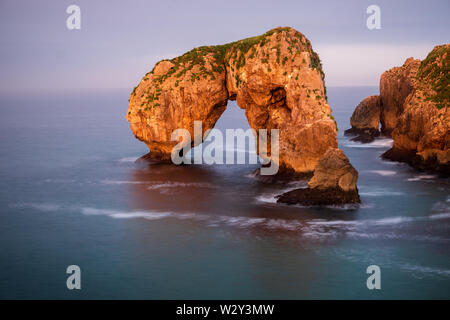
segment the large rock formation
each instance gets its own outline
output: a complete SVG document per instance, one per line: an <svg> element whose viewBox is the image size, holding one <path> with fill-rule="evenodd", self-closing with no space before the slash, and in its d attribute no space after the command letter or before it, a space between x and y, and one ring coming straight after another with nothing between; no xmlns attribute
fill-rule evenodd
<svg viewBox="0 0 450 320"><path fill-rule="evenodd" d="M354 141L369 142L373 141L375 137L379 135L379 128L381 109L381 100L380 96L374 95L366 98L357 106L350 119L351 129L346 130L344 134L355 134L358 135L350 140Z"/></svg>
<svg viewBox="0 0 450 320"><path fill-rule="evenodd" d="M387 151L383 156L388 159L406 162L418 169L436 171L448 176L450 172L450 112L449 108L450 94L450 44L435 47L421 63L414 80L412 81L414 89L406 98L403 106L404 110L398 119L392 134L394 142L393 148Z"/></svg>
<svg viewBox="0 0 450 320"><path fill-rule="evenodd" d="M151 72L147 73L131 94L127 116L132 130L136 137L147 144L150 150L148 158L159 160L169 160L172 149L177 142L171 141L171 134L175 128L186 128L194 136L194 120L203 121L203 132L212 128L225 109L228 101L236 99L239 106L244 109L251 129L280 129L280 139L279 150L280 169L300 173L307 173L313 171L319 158L331 147L337 147L336 133L337 129L327 101L323 73L318 55L314 52L308 39L301 33L291 28L276 28L262 35L223 45L196 48L177 58L160 61Z"/></svg>
<svg viewBox="0 0 450 320"><path fill-rule="evenodd" d="M408 163L417 169L441 172L445 175L449 175L450 157L449 145L450 141L450 135L449 131L450 119L449 103L450 95L450 44L434 47L423 62L408 57L403 66L393 68L383 73L380 80L380 120L382 134L392 135L394 142L393 148L382 154L384 158ZM351 118L358 117L361 113L358 106ZM370 97L363 100L371 99L372 102L374 98Z"/></svg>
<svg viewBox="0 0 450 320"><path fill-rule="evenodd" d="M380 94L382 107L380 119L381 125L381 130L383 134L390 135L395 127L399 117L404 112L404 103L409 94L413 91L416 74L420 64L420 60L416 60L409 57L401 67L395 67L383 73L380 79Z"/></svg>
<svg viewBox="0 0 450 320"><path fill-rule="evenodd" d="M293 190L279 196L277 202L289 204L314 205L327 205L336 204L359 203L360 201L356 184L358 177L358 171L352 166L342 150L335 148L330 148L319 161L315 169L314 174L308 184L308 188L299 189Z"/></svg>

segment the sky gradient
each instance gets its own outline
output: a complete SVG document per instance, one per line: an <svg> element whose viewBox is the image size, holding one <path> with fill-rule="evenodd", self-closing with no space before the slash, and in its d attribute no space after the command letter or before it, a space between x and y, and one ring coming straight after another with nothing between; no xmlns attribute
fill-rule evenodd
<svg viewBox="0 0 450 320"><path fill-rule="evenodd" d="M131 0L127 1L80 0L64 1L22 1L0 0L0 93L15 94L59 92L122 88L133 88L159 59L172 58L200 45L220 44L263 33L277 26L290 26L305 34L322 60L328 86L352 86L377 85L382 72L391 67L402 64L407 57L423 58L435 45L449 42L450 26L449 14L450 4L449 0L409 1L349 1L267 1L263 0L253 1L184 1L180 0L158 1ZM366 26L366 9L371 3L381 7L381 30L368 30ZM81 7L81 30L70 30L66 28L67 8L71 3Z"/></svg>

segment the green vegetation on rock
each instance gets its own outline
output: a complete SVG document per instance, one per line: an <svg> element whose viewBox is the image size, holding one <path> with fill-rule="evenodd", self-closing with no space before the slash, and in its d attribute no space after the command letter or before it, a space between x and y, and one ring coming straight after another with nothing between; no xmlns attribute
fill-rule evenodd
<svg viewBox="0 0 450 320"><path fill-rule="evenodd" d="M439 110L440 109L448 106L450 98L450 45L442 45L434 48L420 64L417 76L418 81L430 85L434 92L434 94L427 96L425 100L434 102Z"/></svg>
<svg viewBox="0 0 450 320"><path fill-rule="evenodd" d="M175 88L180 85L181 78L185 76L187 72L191 72L189 80L193 82L209 78L215 80L216 78L215 74L224 72L228 66L236 79L236 87L243 83L238 74L238 70L244 67L249 59L254 59L259 56L262 64L269 64L270 50L276 50L276 62L284 66L290 58L287 56L282 56L281 49L281 40L286 41L288 45L287 49L292 60L303 51L308 51L311 58L310 67L318 70L324 80L324 75L319 57L313 50L310 41L304 37L301 33L288 27L278 27L258 36L248 38L222 45L206 46L195 48L178 57L169 60L165 59L158 62L152 70L144 76L143 81L148 81L148 74L153 74L152 86L148 87L146 92L141 95L141 98L145 100L147 105L157 101L162 91L160 85L170 77L180 78L175 81ZM155 75L154 72L155 68L163 61L168 61L174 65L165 74ZM269 48L263 48L270 40L280 42ZM136 86L132 93L133 97L136 93ZM155 104L154 107L159 106L159 104ZM268 67L269 72L273 71ZM283 74L287 75L287 71Z"/></svg>

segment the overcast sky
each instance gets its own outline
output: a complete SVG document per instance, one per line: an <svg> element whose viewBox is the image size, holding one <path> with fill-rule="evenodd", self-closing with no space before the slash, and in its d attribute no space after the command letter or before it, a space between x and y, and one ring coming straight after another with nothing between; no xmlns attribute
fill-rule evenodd
<svg viewBox="0 0 450 320"><path fill-rule="evenodd" d="M327 86L377 85L381 73L390 67L401 64L410 56L423 59L435 45L449 42L450 26L450 0L404 1L355 0L325 1L316 0L300 1L265 0L249 1L241 0L213 1L178 0L152 1L135 0L119 1L106 0L38 1L0 0L0 89L2 93L64 92L68 91L134 87L159 59L174 57L197 46L224 43L259 34L278 26L291 26L308 36L323 62ZM376 3L381 9L381 30L368 30L366 26L366 7ZM66 28L67 8L71 3L81 7L81 30L70 30Z"/></svg>

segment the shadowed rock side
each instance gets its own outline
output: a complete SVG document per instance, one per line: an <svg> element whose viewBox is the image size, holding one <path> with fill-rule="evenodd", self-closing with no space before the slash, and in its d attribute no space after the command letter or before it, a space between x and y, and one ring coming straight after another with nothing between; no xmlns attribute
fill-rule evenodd
<svg viewBox="0 0 450 320"><path fill-rule="evenodd" d="M342 150L335 148L330 148L318 162L313 175L308 184L309 188L297 189L293 190L278 196L277 203L308 205L328 205L339 204L360 203L357 187L358 172L350 163L348 159L345 155Z"/></svg>
<svg viewBox="0 0 450 320"><path fill-rule="evenodd" d="M366 143L373 141L376 136L379 136L379 128L381 108L381 100L380 96L374 95L366 98L359 104L353 113L350 120L351 128L345 131L345 134L358 135L350 140L354 141L358 141Z"/></svg>
<svg viewBox="0 0 450 320"><path fill-rule="evenodd" d="M308 39L301 33L291 28L276 28L262 35L223 45L196 48L177 58L160 61L151 72L147 73L130 96L127 119L136 138L146 143L151 151L145 158L160 161L170 160L171 149L179 142L171 140L171 133L178 128L189 129L193 140L193 125L195 120L203 121L203 133L212 128L225 109L228 100L236 100L240 108L245 109L245 114L252 129L280 129L280 170L298 173L311 173L320 157L331 147L337 147L337 128L327 101L323 73L318 55L314 52Z"/></svg>
<svg viewBox="0 0 450 320"><path fill-rule="evenodd" d="M394 142L393 148L384 153L382 157L396 161L405 162L419 170L437 171L447 177L450 172L450 153L449 149L450 139L450 132L449 128L450 120L449 102L450 92L450 44L435 47L423 61L408 58L402 67L395 67L383 73L380 80L380 112L381 134L392 135ZM351 122L352 128L345 132L360 134L359 129L372 119L375 123L376 96L372 96L363 100L352 115ZM366 121L360 120L358 124L353 121L366 116ZM358 141L366 142L370 141L363 136ZM373 113L368 110L363 109L371 109Z"/></svg>

